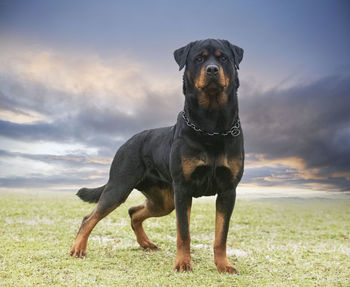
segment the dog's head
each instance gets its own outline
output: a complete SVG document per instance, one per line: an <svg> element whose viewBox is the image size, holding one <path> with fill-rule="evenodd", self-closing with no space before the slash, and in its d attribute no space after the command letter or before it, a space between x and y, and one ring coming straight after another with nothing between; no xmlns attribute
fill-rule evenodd
<svg viewBox="0 0 350 287"><path fill-rule="evenodd" d="M243 57L243 51L240 47L236 46L225 40L208 39L199 41L192 42L174 52L174 56L180 70L186 66L184 77L184 92L185 96L191 97L195 98L200 106L205 109L216 109L222 105L227 103L229 95L237 89L239 85L237 69L239 69L239 64Z"/></svg>

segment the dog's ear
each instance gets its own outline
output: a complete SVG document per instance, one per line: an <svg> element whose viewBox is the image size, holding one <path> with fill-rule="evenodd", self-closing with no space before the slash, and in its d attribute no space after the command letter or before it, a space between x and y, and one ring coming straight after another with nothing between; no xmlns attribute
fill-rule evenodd
<svg viewBox="0 0 350 287"><path fill-rule="evenodd" d="M244 50L241 48L237 46L230 43L229 41L225 40L224 39L224 43L229 47L231 51L233 56L234 62L236 69L239 69L239 63L241 62L243 58Z"/></svg>
<svg viewBox="0 0 350 287"><path fill-rule="evenodd" d="M179 70L181 70L186 64L187 57L190 50L193 44L193 42L192 42L187 45L174 51L174 56L175 60L179 66Z"/></svg>

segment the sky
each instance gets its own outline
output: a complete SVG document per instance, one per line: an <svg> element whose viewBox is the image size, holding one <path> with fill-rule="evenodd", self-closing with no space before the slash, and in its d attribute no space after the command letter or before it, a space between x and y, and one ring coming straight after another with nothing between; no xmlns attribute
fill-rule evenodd
<svg viewBox="0 0 350 287"><path fill-rule="evenodd" d="M240 188L257 192L268 189L326 191L350 191L350 36L350 2L337 0L295 1L268 0L264 1L89 1L0 0L0 188L8 190L76 190L83 186L97 186L107 182L110 164L117 149L132 135L146 129L174 125L177 114L183 109L182 74L173 58L173 51L195 40L210 38L226 39L245 50L239 73L241 85L238 92L240 115L245 139L246 165Z"/></svg>

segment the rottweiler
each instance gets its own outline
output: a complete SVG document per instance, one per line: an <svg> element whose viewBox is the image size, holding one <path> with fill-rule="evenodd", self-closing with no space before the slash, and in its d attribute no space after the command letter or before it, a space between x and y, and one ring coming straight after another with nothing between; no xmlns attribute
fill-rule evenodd
<svg viewBox="0 0 350 287"><path fill-rule="evenodd" d="M173 268L180 272L192 270L190 255L190 238L189 227L192 198L196 197L217 195L214 252L214 261L219 272L237 273L236 269L229 262L226 255L226 243L230 219L235 204L236 188L243 174L244 162L244 152L242 128L239 121L237 91L239 84L238 73L239 65L243 57L243 49L225 40L208 39L193 42L174 51L174 57L180 69L186 67L183 76L183 91L185 98L184 109L179 113L175 126L146 130L135 135L119 148L112 162L108 182L103 186L94 189L86 188L80 189L77 194L84 201L97 204L96 208L88 215L84 217L82 223L70 252L71 256L83 258L86 254L87 241L92 230L98 222L125 201L133 189L141 191L146 198L145 203L129 208L131 226L141 247L153 249L158 247L148 238L141 223L147 218L167 215L175 209L177 222L177 251Z"/></svg>

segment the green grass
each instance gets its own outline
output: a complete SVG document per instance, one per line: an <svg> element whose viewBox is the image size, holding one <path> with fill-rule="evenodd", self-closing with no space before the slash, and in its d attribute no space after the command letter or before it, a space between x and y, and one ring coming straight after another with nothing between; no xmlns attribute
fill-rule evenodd
<svg viewBox="0 0 350 287"><path fill-rule="evenodd" d="M148 235L162 249L156 252L146 251L139 248L131 229L127 211L129 207L143 200L140 196L133 196L123 205L99 223L91 234L88 246L88 254L85 260L70 258L69 251L83 216L89 213L94 206L81 201L72 194L29 195L0 194L0 286L209 286L350 286L350 200L329 200L259 201L238 200L233 215L228 240L228 248L229 258L239 271L239 275L218 274L213 261L213 250L215 209L213 200L194 200L191 217L192 257L193 272L180 274L173 271L172 267L176 249L176 237L175 214L166 217L149 219L145 223L145 229Z"/></svg>

